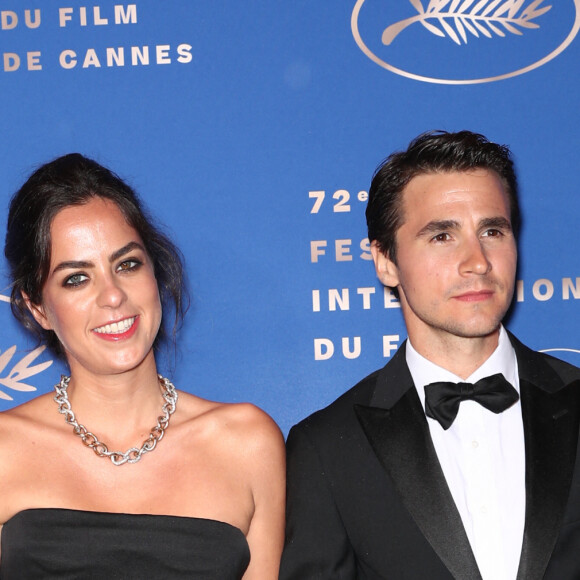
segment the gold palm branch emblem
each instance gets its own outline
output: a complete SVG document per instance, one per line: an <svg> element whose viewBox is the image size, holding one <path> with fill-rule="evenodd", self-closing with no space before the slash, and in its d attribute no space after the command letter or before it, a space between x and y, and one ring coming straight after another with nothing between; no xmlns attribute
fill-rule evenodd
<svg viewBox="0 0 580 580"><path fill-rule="evenodd" d="M430 32L436 36L449 38L459 45L468 43L468 33L478 38L481 35L491 39L494 35L505 37L507 33L522 35L524 29L536 29L540 26L533 21L549 11L553 6L540 6L545 0L534 0L525 7L525 0L464 0L430 0L426 10L420 0L409 0L419 14L390 25L382 33L382 43L389 46L397 36L401 32L409 26L418 22Z"/></svg>

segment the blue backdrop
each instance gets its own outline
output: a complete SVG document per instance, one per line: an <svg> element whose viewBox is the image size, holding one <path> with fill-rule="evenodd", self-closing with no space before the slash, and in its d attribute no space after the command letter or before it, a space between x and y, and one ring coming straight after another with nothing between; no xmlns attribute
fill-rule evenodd
<svg viewBox="0 0 580 580"><path fill-rule="evenodd" d="M139 0L134 3L5 0L0 7L1 209L4 223L8 199L36 166L64 153L79 151L112 168L137 189L155 216L166 226L186 256L193 301L180 341L176 370L166 369L180 388L211 399L253 402L268 411L286 432L294 422L329 402L369 372L383 365L405 336L400 307L376 280L366 240L364 204L372 172L382 159L427 129L474 130L513 148L520 178L524 223L521 237L518 297L508 326L527 344L580 365L580 265L576 230L580 206L576 165L580 128L578 91L580 0L404 0L226 2L222 0ZM64 368L47 351L39 352L11 319L6 265L2 262L0 361L0 409L9 408L51 388Z"/></svg>

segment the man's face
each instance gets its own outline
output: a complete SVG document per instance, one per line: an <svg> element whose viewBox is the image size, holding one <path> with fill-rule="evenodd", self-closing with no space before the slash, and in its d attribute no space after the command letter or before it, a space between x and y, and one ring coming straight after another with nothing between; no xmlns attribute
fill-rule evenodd
<svg viewBox="0 0 580 580"><path fill-rule="evenodd" d="M511 227L509 201L503 183L494 171L478 169L467 172L458 172L423 174L412 179L403 191L403 224L397 232L397 261L396 265L380 252L374 243L372 249L378 276L385 285L398 288L404 317L412 344L421 351L430 350L437 344L441 345L453 338L477 338L496 337L499 326L512 300L515 278L517 255L516 244Z"/></svg>

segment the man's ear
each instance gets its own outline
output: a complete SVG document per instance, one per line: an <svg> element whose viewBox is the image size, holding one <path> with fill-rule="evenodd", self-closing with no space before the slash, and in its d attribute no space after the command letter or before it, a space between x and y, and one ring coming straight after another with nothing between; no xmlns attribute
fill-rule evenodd
<svg viewBox="0 0 580 580"><path fill-rule="evenodd" d="M384 285L393 288L397 288L399 285L399 275L397 266L380 248L376 240L371 243L371 252L373 259L377 276Z"/></svg>
<svg viewBox="0 0 580 580"><path fill-rule="evenodd" d="M43 329L48 330L52 330L52 327L49 322L42 305L38 305L33 303L25 292L21 292L22 297L28 309L36 321Z"/></svg>

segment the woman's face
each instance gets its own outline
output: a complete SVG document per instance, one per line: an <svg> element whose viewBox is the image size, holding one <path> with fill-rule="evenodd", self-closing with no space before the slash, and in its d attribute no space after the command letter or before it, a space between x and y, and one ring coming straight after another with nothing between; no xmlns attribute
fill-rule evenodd
<svg viewBox="0 0 580 580"><path fill-rule="evenodd" d="M108 200L96 198L84 205L67 207L57 214L51 224L51 261L49 274L42 292L42 305L28 305L37 322L44 328L55 332L64 349L72 373L79 367L95 374L117 374L137 368L146 358L153 357L152 346L160 326L162 313L158 289L151 261L138 234L125 220L117 205Z"/></svg>

